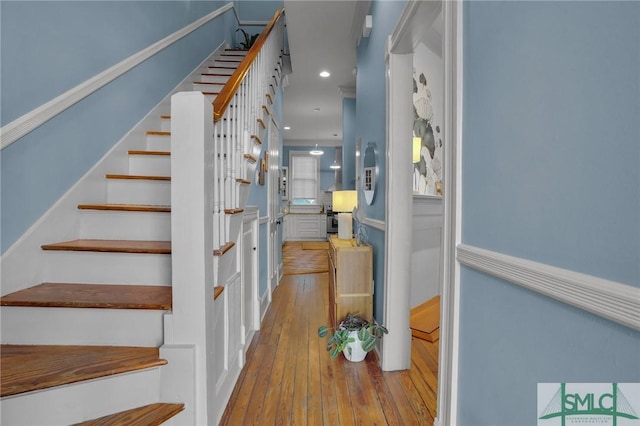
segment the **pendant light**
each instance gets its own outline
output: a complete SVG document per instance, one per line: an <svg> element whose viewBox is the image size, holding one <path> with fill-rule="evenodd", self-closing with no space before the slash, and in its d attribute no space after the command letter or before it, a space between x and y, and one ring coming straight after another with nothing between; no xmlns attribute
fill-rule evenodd
<svg viewBox="0 0 640 426"><path fill-rule="evenodd" d="M318 144L316 144L314 148L309 153L312 155L323 155L324 152L319 148Z"/></svg>

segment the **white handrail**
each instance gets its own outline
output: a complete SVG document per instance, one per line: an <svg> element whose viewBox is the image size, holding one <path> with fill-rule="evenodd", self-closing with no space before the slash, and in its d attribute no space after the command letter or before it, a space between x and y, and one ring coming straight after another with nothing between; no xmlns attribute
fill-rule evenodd
<svg viewBox="0 0 640 426"><path fill-rule="evenodd" d="M168 36L129 57L44 104L36 108L4 126L0 130L0 151L62 112L148 59L164 49L232 8L239 25L259 25L257 21L240 22L233 2L230 2L216 10Z"/></svg>

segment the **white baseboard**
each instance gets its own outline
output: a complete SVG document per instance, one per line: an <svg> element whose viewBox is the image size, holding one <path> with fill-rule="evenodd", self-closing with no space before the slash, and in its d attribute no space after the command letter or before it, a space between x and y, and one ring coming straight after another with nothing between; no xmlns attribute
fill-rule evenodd
<svg viewBox="0 0 640 426"><path fill-rule="evenodd" d="M462 264L560 301L634 329L640 330L640 288L560 268L529 260L515 257L460 243L457 247L457 259Z"/></svg>
<svg viewBox="0 0 640 426"><path fill-rule="evenodd" d="M269 307L270 302L270 298L268 294L268 288L261 297L260 302L260 321L261 325L264 318L264 317Z"/></svg>

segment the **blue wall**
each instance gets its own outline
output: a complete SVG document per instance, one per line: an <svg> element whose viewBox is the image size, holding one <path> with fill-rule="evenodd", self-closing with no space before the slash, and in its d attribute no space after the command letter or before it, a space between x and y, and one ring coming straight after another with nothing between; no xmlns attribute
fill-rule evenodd
<svg viewBox="0 0 640 426"><path fill-rule="evenodd" d="M379 220L385 220L385 195L386 186L385 182L386 164L385 160L386 144L386 110L385 50L386 42L405 6L406 1L373 1L369 12L373 17L373 25L369 38L362 38L357 49L357 63L356 94L357 92L355 138L361 138L363 151L369 142L377 142L378 154L379 174L375 199L371 206L366 205L362 193L359 194L359 206L364 208L367 217ZM374 280L376 287L374 297L374 314L377 321L384 322L383 314L384 288L384 267L385 237L383 233L376 229L368 227L367 233L374 252ZM364 158L361 154L360 161Z"/></svg>
<svg viewBox="0 0 640 426"><path fill-rule="evenodd" d="M342 104L343 108L342 110L343 114L342 118L343 128L342 126L343 138L342 165L342 189L347 190L352 190L356 189L355 184L355 178L356 159L355 155L356 135L356 98L344 98Z"/></svg>
<svg viewBox="0 0 640 426"><path fill-rule="evenodd" d="M237 9L241 20L267 21L271 19L277 9L284 7L284 1L262 0L240 0L236 2Z"/></svg>
<svg viewBox="0 0 640 426"><path fill-rule="evenodd" d="M233 12L229 12L184 38L3 150L1 154L1 202L2 206L1 249L3 253L13 243L135 124L225 39L230 40L236 24ZM122 2L100 1L61 1L25 2L1 1L1 121L4 125L141 50L221 6L225 2L175 1L142 1Z"/></svg>
<svg viewBox="0 0 640 426"><path fill-rule="evenodd" d="M472 245L632 285L640 286L640 126L640 2L469 2L464 4L464 98L462 163L463 189L463 241ZM536 424L536 386L538 382L636 382L640 380L640 333L491 277L463 268L461 278L459 401L459 425L493 425Z"/></svg>

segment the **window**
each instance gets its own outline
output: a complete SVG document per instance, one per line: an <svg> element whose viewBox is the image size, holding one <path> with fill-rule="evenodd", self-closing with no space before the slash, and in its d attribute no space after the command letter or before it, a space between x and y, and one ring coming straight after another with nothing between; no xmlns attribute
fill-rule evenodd
<svg viewBox="0 0 640 426"><path fill-rule="evenodd" d="M312 156L306 151L292 151L290 154L290 173L289 182L290 198L294 204L315 204L318 197L319 189L319 158Z"/></svg>

